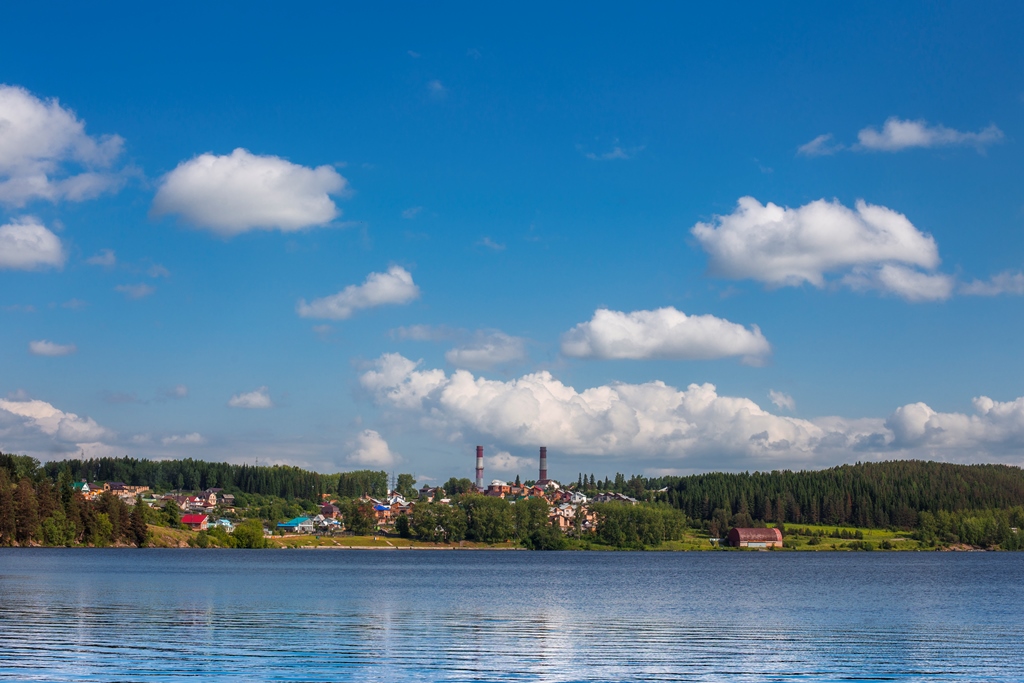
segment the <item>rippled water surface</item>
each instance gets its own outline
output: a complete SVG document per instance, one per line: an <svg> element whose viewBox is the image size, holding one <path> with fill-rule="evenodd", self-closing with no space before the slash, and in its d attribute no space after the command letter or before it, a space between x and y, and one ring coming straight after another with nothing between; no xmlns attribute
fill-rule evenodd
<svg viewBox="0 0 1024 683"><path fill-rule="evenodd" d="M858 680L941 681L1024 681L1024 553L802 553L551 553L464 551L260 551L89 549L0 549L0 680L91 681L185 681L204 677L219 681L835 681Z"/></svg>

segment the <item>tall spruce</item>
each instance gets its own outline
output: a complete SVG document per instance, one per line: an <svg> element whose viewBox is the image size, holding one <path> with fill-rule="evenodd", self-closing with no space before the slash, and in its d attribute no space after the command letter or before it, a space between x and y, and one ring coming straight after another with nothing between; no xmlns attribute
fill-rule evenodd
<svg viewBox="0 0 1024 683"><path fill-rule="evenodd" d="M138 497L131 513L131 528L134 542L140 548L146 545L148 541L149 532L146 520L146 514L145 503L142 502L141 497Z"/></svg>
<svg viewBox="0 0 1024 683"><path fill-rule="evenodd" d="M16 535L15 512L15 507L13 486L8 475L7 469L0 467L0 546L9 546L13 544Z"/></svg>
<svg viewBox="0 0 1024 683"><path fill-rule="evenodd" d="M15 537L20 546L37 539L39 528L38 510L35 490L29 477L23 477L19 483L15 495Z"/></svg>

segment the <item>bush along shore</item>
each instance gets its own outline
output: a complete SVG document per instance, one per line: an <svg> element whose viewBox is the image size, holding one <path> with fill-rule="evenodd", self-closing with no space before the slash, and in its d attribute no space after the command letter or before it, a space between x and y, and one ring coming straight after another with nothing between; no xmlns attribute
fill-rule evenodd
<svg viewBox="0 0 1024 683"><path fill-rule="evenodd" d="M1024 525L1024 471L1017 467L904 461L847 465L819 471L752 473L712 473L683 477L616 477L602 480L580 473L575 482L496 482L481 491L468 479L450 478L443 486L415 488L413 476L401 473L390 487L388 473L368 470L325 475L292 467L263 467L189 460L149 461L130 458L56 461L43 465L30 457L0 454L0 546L271 548L674 550L727 550L726 538L732 528L778 527L784 541L775 551L1019 550L1024 545L1018 529Z"/></svg>

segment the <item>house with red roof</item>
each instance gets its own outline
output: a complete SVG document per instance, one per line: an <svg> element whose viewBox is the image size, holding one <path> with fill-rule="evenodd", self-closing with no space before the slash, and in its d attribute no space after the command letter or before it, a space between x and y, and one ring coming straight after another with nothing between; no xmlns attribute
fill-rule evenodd
<svg viewBox="0 0 1024 683"><path fill-rule="evenodd" d="M199 531L207 529L209 520L208 516L204 514L186 514L181 517L181 523L188 526L192 530Z"/></svg>

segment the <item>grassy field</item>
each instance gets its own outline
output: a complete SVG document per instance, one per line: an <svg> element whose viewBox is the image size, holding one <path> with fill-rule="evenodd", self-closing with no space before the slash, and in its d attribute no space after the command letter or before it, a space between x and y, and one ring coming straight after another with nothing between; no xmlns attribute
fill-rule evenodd
<svg viewBox="0 0 1024 683"><path fill-rule="evenodd" d="M886 550L922 550L920 543L909 536L910 532L851 527L839 527L823 525L792 525L786 527L785 540L787 544L793 544L796 550L820 551L844 550L848 551L858 549L857 543L870 543L874 550L882 550L882 544L887 542L891 547ZM857 539L831 538L830 534L837 530L841 531L845 530L852 535L859 531L863 538ZM810 545L812 536L797 533L805 530L820 534L820 544Z"/></svg>
<svg viewBox="0 0 1024 683"><path fill-rule="evenodd" d="M784 551L850 551L866 549L862 545L870 543L873 550L921 550L921 544L906 533L886 530L849 527L839 527L840 531L845 530L852 536L859 530L864 538L832 538L828 536L838 527L819 525L791 525L786 529ZM270 548L291 549L347 549L432 549L441 550L464 549L521 549L517 543L486 544L468 541L452 544L431 543L385 536L337 536L292 535L269 537L268 541ZM703 533L696 530L687 530L682 540L668 542L647 549L654 551L699 551L718 550ZM166 548L187 547L190 539L194 539L197 532L150 525L152 547ZM619 549L592 541L569 540L568 550L611 551ZM811 541L815 533L819 534L820 543L812 545ZM802 534L805 529L812 535ZM883 542L891 547L882 548Z"/></svg>
<svg viewBox="0 0 1024 683"><path fill-rule="evenodd" d="M489 544L466 541L453 544L430 543L392 537L354 536L319 537L307 535L298 535L294 536L272 537L268 539L271 547L286 548L337 548L418 549L515 549L519 546L514 543Z"/></svg>

